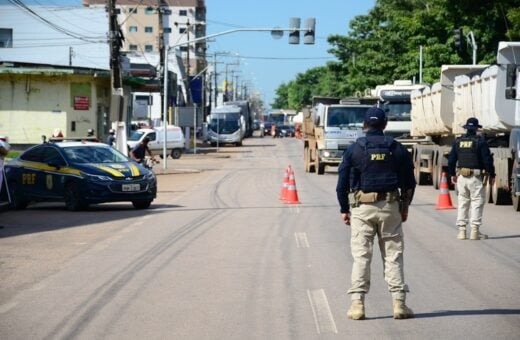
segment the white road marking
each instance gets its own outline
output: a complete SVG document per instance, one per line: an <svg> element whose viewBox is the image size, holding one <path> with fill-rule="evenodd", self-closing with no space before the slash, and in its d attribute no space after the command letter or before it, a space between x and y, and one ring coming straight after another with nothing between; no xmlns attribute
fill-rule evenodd
<svg viewBox="0 0 520 340"><path fill-rule="evenodd" d="M318 334L325 333L338 333L336 325L329 306L327 298L323 289L316 289L312 290L307 290L307 294L311 307L317 331Z"/></svg>
<svg viewBox="0 0 520 340"><path fill-rule="evenodd" d="M9 303L1 305L0 306L0 314L3 314L9 311L13 308L17 306L18 304L18 302L14 301Z"/></svg>
<svg viewBox="0 0 520 340"><path fill-rule="evenodd" d="M310 248L309 243L305 232L297 232L296 234L295 232L295 236L297 247L298 248Z"/></svg>
<svg viewBox="0 0 520 340"><path fill-rule="evenodd" d="M148 214L150 215L145 215L140 218L144 220L147 219L148 219L152 217L152 214Z"/></svg>

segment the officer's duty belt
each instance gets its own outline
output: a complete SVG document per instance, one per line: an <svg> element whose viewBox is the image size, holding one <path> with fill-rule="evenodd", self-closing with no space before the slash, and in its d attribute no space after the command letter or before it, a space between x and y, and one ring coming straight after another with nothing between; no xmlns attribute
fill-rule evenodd
<svg viewBox="0 0 520 340"><path fill-rule="evenodd" d="M370 192L366 193L361 191L356 192L357 198L359 203L373 203L378 201L382 201L386 200L388 202L393 202L398 200L399 198L399 194L397 191L389 192Z"/></svg>
<svg viewBox="0 0 520 340"><path fill-rule="evenodd" d="M482 176L486 175L486 174L485 170L479 169L462 168L458 168L457 170L457 174L463 176L463 177L478 176Z"/></svg>

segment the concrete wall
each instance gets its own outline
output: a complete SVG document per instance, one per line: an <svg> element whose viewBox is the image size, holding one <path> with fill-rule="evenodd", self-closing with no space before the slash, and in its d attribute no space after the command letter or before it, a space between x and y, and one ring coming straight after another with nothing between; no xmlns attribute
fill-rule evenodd
<svg viewBox="0 0 520 340"><path fill-rule="evenodd" d="M94 128L99 135L105 132L100 130L106 125L104 121L104 111L108 112L110 93L110 78L96 78L91 76L63 75L56 76L41 74L6 74L0 73L0 134L8 135L11 144L30 144L41 143L41 135L51 136L55 129L61 129L65 137L78 137L85 136L89 128ZM86 109L79 109L81 104L74 105L75 97L88 98L88 104Z"/></svg>

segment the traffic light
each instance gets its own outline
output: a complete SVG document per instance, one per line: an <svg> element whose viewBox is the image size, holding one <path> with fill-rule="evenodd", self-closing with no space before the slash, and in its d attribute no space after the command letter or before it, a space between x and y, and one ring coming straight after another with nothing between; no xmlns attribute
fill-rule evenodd
<svg viewBox="0 0 520 340"><path fill-rule="evenodd" d="M299 44L300 38L300 27L301 19L299 18L294 17L289 19L289 28L293 30L289 32L289 44Z"/></svg>
<svg viewBox="0 0 520 340"><path fill-rule="evenodd" d="M315 42L315 29L316 19L314 18L306 18L304 24L304 36L303 41L304 39L304 44L314 44Z"/></svg>
<svg viewBox="0 0 520 340"><path fill-rule="evenodd" d="M458 28L453 30L454 36L454 41L455 47L457 50L461 50L462 48L463 32L462 28Z"/></svg>

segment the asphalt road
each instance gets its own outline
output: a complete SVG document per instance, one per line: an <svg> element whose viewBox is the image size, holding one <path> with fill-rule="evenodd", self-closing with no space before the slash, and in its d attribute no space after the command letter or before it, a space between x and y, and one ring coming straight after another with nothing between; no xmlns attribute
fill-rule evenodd
<svg viewBox="0 0 520 340"><path fill-rule="evenodd" d="M418 317L408 320L393 320L390 295L383 280L380 253L375 250L372 266L372 287L367 299L367 321L353 321L346 318L351 263L348 228L341 223L335 195L336 173L329 172L322 176L304 173L301 141L294 139L251 138L241 147L221 147L218 152L182 156L181 160L168 161L168 174L158 175L159 187L158 197L149 210L134 210L130 203L96 205L83 212L67 212L61 204L36 204L25 210L0 212L0 339L444 339L519 339L520 328L520 215L510 207L485 206L483 231L491 237L484 241L456 240L455 210L435 210L438 192L429 187L418 188L408 221L405 225L405 276L411 290L407 301ZM284 204L278 200L285 168L293 166L300 204Z"/></svg>

